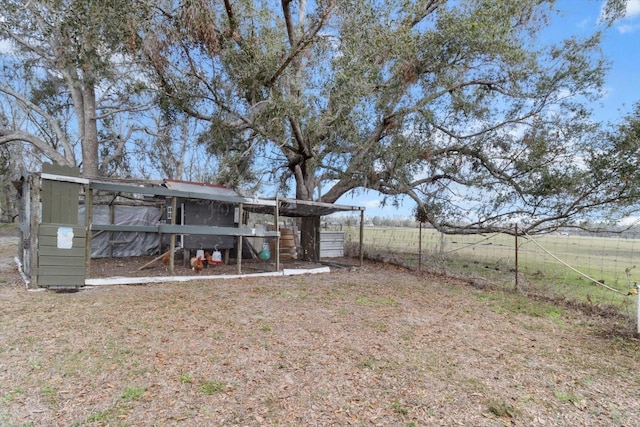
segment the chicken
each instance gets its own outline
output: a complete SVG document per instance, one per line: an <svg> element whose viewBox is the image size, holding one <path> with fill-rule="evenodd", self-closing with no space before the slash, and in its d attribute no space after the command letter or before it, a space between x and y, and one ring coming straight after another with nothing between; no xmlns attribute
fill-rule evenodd
<svg viewBox="0 0 640 427"><path fill-rule="evenodd" d="M162 259L162 263L166 266L168 266L170 263L170 252L166 252L163 256Z"/></svg>
<svg viewBox="0 0 640 427"><path fill-rule="evenodd" d="M204 267L204 263L200 257L192 257L190 260L191 265L193 270L198 274L200 274Z"/></svg>
<svg viewBox="0 0 640 427"><path fill-rule="evenodd" d="M205 251L205 253L204 254L207 261L208 265L214 265L215 263L213 261L211 253L209 251Z"/></svg>

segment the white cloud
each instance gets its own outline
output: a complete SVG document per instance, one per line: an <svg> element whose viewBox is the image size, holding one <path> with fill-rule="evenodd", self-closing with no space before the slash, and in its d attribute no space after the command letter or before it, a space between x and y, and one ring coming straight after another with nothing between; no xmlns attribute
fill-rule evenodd
<svg viewBox="0 0 640 427"><path fill-rule="evenodd" d="M636 31L640 30L640 23L637 18L640 17L640 0L627 0L626 11L624 17L620 19L619 23L616 27L621 34L625 34L632 33Z"/></svg>
<svg viewBox="0 0 640 427"><path fill-rule="evenodd" d="M636 31L640 29L640 23L632 25L633 24L622 24L617 27L618 31L622 34L631 33Z"/></svg>
<svg viewBox="0 0 640 427"><path fill-rule="evenodd" d="M640 0L628 0L627 5L625 17L628 18L632 18L636 16L640 15Z"/></svg>
<svg viewBox="0 0 640 427"><path fill-rule="evenodd" d="M364 204L365 208L377 208L381 207L381 200L376 199L374 200L370 200L365 202Z"/></svg>

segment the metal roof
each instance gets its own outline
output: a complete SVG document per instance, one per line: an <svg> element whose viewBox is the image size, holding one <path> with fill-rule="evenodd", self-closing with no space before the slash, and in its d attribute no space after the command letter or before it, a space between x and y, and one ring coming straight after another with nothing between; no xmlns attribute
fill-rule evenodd
<svg viewBox="0 0 640 427"><path fill-rule="evenodd" d="M238 198L239 194L232 189L221 185L207 183L165 179L163 185L167 188L174 190L195 193L200 193L212 195L234 196Z"/></svg>
<svg viewBox="0 0 640 427"><path fill-rule="evenodd" d="M234 191L226 187L216 185L183 181L165 180L162 186L139 186L128 184L117 184L112 181L108 182L100 182L92 180L89 185L91 189L110 191L116 193L120 192L138 194L144 194L165 197L174 197L191 199L214 200L238 205L242 204L245 210L259 213L274 214L276 205L279 207L278 213L282 216L295 217L313 217L329 215L337 212L356 211L364 211L365 207L343 205L328 203L285 198L278 198L272 199L253 197L241 197Z"/></svg>
<svg viewBox="0 0 640 427"><path fill-rule="evenodd" d="M364 207L344 205L321 202L309 201L294 199L281 198L272 200L279 202L279 215L291 217L309 217L324 216L339 212L354 211L365 211ZM263 213L273 213L273 208L269 211L259 206L248 206L246 210Z"/></svg>

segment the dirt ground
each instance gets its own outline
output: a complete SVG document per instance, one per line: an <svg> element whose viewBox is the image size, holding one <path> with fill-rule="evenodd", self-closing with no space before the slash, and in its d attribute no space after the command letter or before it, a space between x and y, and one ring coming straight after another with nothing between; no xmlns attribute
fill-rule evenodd
<svg viewBox="0 0 640 427"><path fill-rule="evenodd" d="M181 254L174 258L174 273L171 273L169 267L164 265L161 260L157 260L157 256L144 256L132 258L104 258L91 260L89 278L104 278L117 276L134 277L192 276L196 278L199 276L234 275L238 274L237 260L233 258L229 259L227 263L209 265L205 264L205 268L199 273L193 270L189 263L185 263ZM249 274L271 272L276 272L275 260L264 261L257 259L243 259L240 266L241 274ZM315 269L325 266L325 264L306 262L289 258L280 260L280 269ZM346 258L330 259L332 265L336 268L346 268L359 265L357 260Z"/></svg>
<svg viewBox="0 0 640 427"><path fill-rule="evenodd" d="M388 265L368 264L359 269L333 269L329 274L198 281L193 282L91 287L72 293L26 290L12 261L18 243L12 238L0 238L0 426L11 426L507 426L636 426L640 417L639 341L621 333L620 319L594 316L509 293L475 287L444 277L418 276Z"/></svg>

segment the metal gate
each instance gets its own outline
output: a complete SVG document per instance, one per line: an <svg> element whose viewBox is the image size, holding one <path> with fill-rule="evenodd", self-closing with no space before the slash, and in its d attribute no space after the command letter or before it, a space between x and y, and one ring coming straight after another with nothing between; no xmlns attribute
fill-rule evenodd
<svg viewBox="0 0 640 427"><path fill-rule="evenodd" d="M86 228L79 225L78 215L79 195L83 184L87 184L88 180L79 178L79 168L48 164L43 164L41 179L41 186L42 218L38 230L38 262L35 276L35 286L52 289L75 289L84 286L86 273Z"/></svg>

